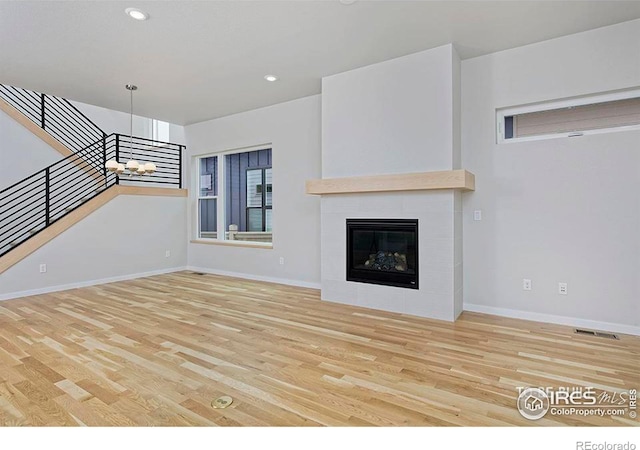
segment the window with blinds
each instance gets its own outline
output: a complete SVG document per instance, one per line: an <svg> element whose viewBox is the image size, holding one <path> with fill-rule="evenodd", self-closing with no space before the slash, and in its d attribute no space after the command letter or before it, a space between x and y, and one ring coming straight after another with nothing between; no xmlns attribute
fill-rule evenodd
<svg viewBox="0 0 640 450"><path fill-rule="evenodd" d="M561 137L572 137L590 134L633 129L640 129L640 91L621 93L597 96L566 101L553 102L523 107L497 110L498 126L498 142L520 141Z"/></svg>

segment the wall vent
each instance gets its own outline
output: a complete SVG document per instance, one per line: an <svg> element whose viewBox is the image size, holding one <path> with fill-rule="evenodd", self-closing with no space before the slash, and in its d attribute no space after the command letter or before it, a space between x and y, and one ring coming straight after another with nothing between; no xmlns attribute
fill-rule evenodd
<svg viewBox="0 0 640 450"><path fill-rule="evenodd" d="M599 332L590 330L580 329L575 329L574 332L576 334L589 335L591 336L605 338L619 340L618 336L614 334L603 332Z"/></svg>

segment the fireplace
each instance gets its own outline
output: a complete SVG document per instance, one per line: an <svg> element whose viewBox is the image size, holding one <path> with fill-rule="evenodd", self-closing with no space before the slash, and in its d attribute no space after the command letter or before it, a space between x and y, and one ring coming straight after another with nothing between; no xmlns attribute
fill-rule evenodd
<svg viewBox="0 0 640 450"><path fill-rule="evenodd" d="M347 235L347 281L351 281L401 287L413 289L418 289L418 220L392 219L346 219Z"/></svg>

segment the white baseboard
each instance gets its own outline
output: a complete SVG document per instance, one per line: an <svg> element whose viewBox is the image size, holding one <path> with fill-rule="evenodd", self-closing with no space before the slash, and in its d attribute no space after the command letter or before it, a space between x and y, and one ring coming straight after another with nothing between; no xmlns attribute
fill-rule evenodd
<svg viewBox="0 0 640 450"><path fill-rule="evenodd" d="M187 270L186 266L182 266L132 274L92 280L53 286L4 294L0 294L0 301L16 298L44 294L66 290L103 284L128 280L163 274L186 270Z"/></svg>
<svg viewBox="0 0 640 450"><path fill-rule="evenodd" d="M247 279L257 281L262 281L299 287L316 289L320 289L320 283L314 283L296 280L287 279L263 276L235 272L225 271L214 269L191 266L188 266L187 269L192 271L231 277Z"/></svg>
<svg viewBox="0 0 640 450"><path fill-rule="evenodd" d="M525 311L517 310L465 303L463 306L464 311L476 312L512 318L557 324L590 329L640 336L640 327L629 325L583 319Z"/></svg>

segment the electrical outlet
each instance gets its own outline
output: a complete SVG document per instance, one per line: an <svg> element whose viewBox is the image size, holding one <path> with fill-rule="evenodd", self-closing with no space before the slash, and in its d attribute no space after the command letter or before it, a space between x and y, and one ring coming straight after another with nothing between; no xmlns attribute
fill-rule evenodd
<svg viewBox="0 0 640 450"><path fill-rule="evenodd" d="M170 250L166 250L165 255L166 258L168 258L172 255L171 254Z"/></svg>
<svg viewBox="0 0 640 450"><path fill-rule="evenodd" d="M527 290L528 291L532 290L532 281L529 279L523 279L523 290Z"/></svg>
<svg viewBox="0 0 640 450"><path fill-rule="evenodd" d="M45 264L40 264L39 268L39 272L42 273L46 273L47 271L47 265Z"/></svg>
<svg viewBox="0 0 640 450"><path fill-rule="evenodd" d="M558 293L561 295L567 295L568 293L568 288L567 283L561 282L559 283L558 284Z"/></svg>
<svg viewBox="0 0 640 450"><path fill-rule="evenodd" d="M474 213L474 220L477 221L481 221L482 219L482 211L480 210L475 210Z"/></svg>
<svg viewBox="0 0 640 450"><path fill-rule="evenodd" d="M285 264L285 260L284 257L280 257L279 259L279 263L280 265L284 265Z"/></svg>

